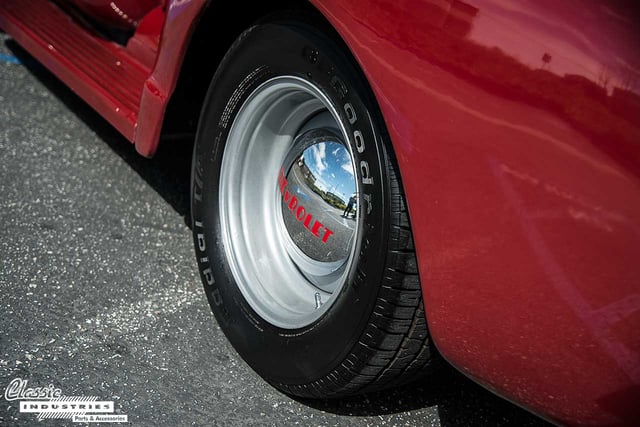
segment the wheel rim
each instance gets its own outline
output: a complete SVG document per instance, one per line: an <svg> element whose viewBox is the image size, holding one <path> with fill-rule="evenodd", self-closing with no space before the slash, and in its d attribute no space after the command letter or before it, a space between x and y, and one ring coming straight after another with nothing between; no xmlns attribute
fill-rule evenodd
<svg viewBox="0 0 640 427"><path fill-rule="evenodd" d="M353 153L347 143L346 130L334 106L317 86L298 77L284 76L270 79L254 90L240 108L230 129L222 160L219 197L219 209L224 249L234 278L246 300L254 311L271 324L286 329L297 329L313 323L333 306L352 269L358 240L360 219ZM355 202L344 216L350 198Z"/></svg>

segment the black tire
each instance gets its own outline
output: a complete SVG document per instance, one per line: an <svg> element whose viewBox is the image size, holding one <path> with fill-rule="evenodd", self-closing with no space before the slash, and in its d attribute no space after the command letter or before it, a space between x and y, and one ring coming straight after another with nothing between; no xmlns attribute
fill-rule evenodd
<svg viewBox="0 0 640 427"><path fill-rule="evenodd" d="M197 259L208 300L220 326L237 351L256 372L280 390L301 397L336 397L367 392L398 385L420 377L430 363L434 351L428 335L414 248L407 210L401 184L385 128L373 96L362 74L344 46L324 25L305 18L282 18L260 23L245 31L227 53L210 86L201 117L194 152L192 175L192 220ZM367 163L369 171L358 168L356 175L366 191L367 200L362 202L359 242L355 261L344 286L329 310L313 323L294 330L277 327L265 320L252 308L238 286L225 252L218 202L221 163L229 130L243 101L264 81L279 75L293 75L312 82L335 104L352 106L358 120L352 124L346 116L342 118L350 136L357 128L366 142L366 149L358 151L351 137L348 142L356 156L355 164Z"/></svg>

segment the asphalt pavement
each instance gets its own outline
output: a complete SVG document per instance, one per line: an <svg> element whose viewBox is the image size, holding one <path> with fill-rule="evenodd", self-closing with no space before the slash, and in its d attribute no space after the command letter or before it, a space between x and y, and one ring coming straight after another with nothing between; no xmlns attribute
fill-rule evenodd
<svg viewBox="0 0 640 427"><path fill-rule="evenodd" d="M336 401L301 401L282 394L263 381L236 354L217 325L200 287L187 220L189 165L192 143L188 140L164 141L157 156L150 160L139 156L131 145L89 107L4 34L0 34L0 390L4 392L13 379L27 380L29 388L52 386L66 396L87 396L114 403L117 414L126 414L130 424L148 426L217 425L417 425L421 426L504 425L543 425L541 420L496 396L447 367L435 378L386 392ZM70 425L70 420L46 419L37 424L36 414L18 412L18 402L0 395L0 425Z"/></svg>

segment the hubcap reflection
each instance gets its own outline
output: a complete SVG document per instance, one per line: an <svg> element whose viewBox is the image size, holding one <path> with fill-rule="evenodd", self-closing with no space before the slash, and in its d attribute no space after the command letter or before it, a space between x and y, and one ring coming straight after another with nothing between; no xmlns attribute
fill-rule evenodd
<svg viewBox="0 0 640 427"><path fill-rule="evenodd" d="M348 258L355 234L356 205L355 200L356 184L350 155L340 137L329 128L308 130L296 138L290 155L280 173L278 185L282 199L282 214L284 224L289 236L297 248L312 261L332 264L343 263Z"/></svg>

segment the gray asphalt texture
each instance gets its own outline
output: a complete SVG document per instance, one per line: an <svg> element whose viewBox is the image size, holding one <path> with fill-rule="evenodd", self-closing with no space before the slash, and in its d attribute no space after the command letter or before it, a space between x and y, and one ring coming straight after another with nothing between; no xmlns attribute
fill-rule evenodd
<svg viewBox="0 0 640 427"><path fill-rule="evenodd" d="M284 395L263 381L238 357L218 327L203 294L194 260L190 231L187 225L190 142L165 141L152 161L139 156L130 143L8 37L0 32L0 393L13 378L27 379L31 387L53 384L66 395L95 396L102 400L114 400L118 413L127 414L132 425L149 426L218 425L417 425L421 426L504 425L543 425L541 420L495 396L448 367L432 379L386 392L336 401L300 401ZM0 397L0 425L73 425L69 420L37 420L34 414L19 413L17 403Z"/></svg>

